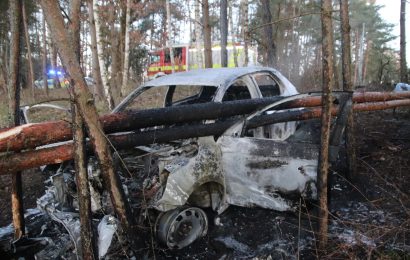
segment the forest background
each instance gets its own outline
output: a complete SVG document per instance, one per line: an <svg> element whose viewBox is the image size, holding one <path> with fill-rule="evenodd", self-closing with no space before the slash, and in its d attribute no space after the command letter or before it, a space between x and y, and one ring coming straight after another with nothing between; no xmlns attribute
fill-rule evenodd
<svg viewBox="0 0 410 260"><path fill-rule="evenodd" d="M227 14L221 16L220 3L226 1L212 0L203 1L195 0L123 0L119 1L107 0L81 1L80 24L80 61L84 74L93 78L96 83L95 94L99 111L108 111L128 93L143 81L150 51L176 44L187 44L202 48L209 29L211 44L221 45L221 22L225 19L228 25L228 44L240 44L258 51L258 62L262 65L274 67L283 73L302 92L321 89L322 75L320 1L314 0L237 0L227 1ZM400 53L393 43L399 37L394 29L397 25L389 23L382 19L381 10L390 9L379 4L381 0L350 0L350 12L353 82L356 87L365 86L369 89L392 90L394 84L400 81ZM63 89L36 88L34 81L45 77L50 70L61 69L61 64L55 44L52 39L40 7L35 1L24 1L23 21L25 34L21 34L22 57L20 74L22 91L22 105L67 95L67 91ZM8 1L0 1L0 95L6 98L7 90L6 84L10 52L10 24L8 12ZM340 20L338 14L338 1L333 2L334 13L333 18L335 44L334 49L335 90L341 89L341 51ZM60 5L68 23L72 8L72 1L62 0ZM5 101L0 106L0 128L6 125L7 105ZM205 54L201 67L207 67Z"/></svg>

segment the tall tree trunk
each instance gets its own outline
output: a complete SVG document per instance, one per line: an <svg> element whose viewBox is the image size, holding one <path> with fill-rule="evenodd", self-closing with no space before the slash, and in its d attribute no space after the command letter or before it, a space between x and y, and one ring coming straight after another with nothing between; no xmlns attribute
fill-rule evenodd
<svg viewBox="0 0 410 260"><path fill-rule="evenodd" d="M98 259L96 241L95 237L92 230L92 220L90 192L88 179L88 175L86 167L86 157L85 140L86 136L83 121L76 106L73 105L74 109L73 114L74 122L73 126L74 146L74 156L76 175L77 192L79 205L81 242L83 259Z"/></svg>
<svg viewBox="0 0 410 260"><path fill-rule="evenodd" d="M401 82L405 82L408 83L408 75L406 57L406 30L405 26L406 26L405 22L406 8L406 0L401 0L400 19L400 78Z"/></svg>
<svg viewBox="0 0 410 260"><path fill-rule="evenodd" d="M359 61L358 63L359 57L359 31L360 30L356 29L355 34L355 56L354 73L353 84L357 86L358 70Z"/></svg>
<svg viewBox="0 0 410 260"><path fill-rule="evenodd" d="M367 71L369 59L370 53L372 46L372 42L369 37L366 42L366 48L364 56L363 73L363 81L366 82L367 75Z"/></svg>
<svg viewBox="0 0 410 260"><path fill-rule="evenodd" d="M50 28L51 33L58 47L62 61L66 68L74 85L74 98L80 113L88 130L92 144L100 164L103 175L104 182L109 192L116 213L122 225L126 235L129 237L131 243L135 242L135 223L130 206L126 197L119 177L113 168L113 161L110 150L102 129L101 123L98 119L98 114L93 102L88 101L93 98L87 86L76 55L70 43L68 34L66 31L58 2L51 0L39 0Z"/></svg>
<svg viewBox="0 0 410 260"><path fill-rule="evenodd" d="M10 25L11 37L10 44L11 48L10 55L8 84L9 104L10 125L16 126L20 125L20 81L19 77L20 61L20 35L22 22L21 19L22 0L10 0L9 4L10 12ZM19 172L12 176L12 184L11 193L13 226L15 230L14 238L18 239L25 235L24 211L23 204L23 199L22 179L21 172Z"/></svg>
<svg viewBox="0 0 410 260"><path fill-rule="evenodd" d="M248 6L249 5L248 0L242 0L241 3L242 24L242 30L244 45L244 65L245 67L248 66L249 61L248 48L248 43L249 39L248 35L249 27Z"/></svg>
<svg viewBox="0 0 410 260"><path fill-rule="evenodd" d="M203 21L204 25L204 48L205 64L205 68L212 68L213 64L212 59L212 47L211 34L211 30L209 14L209 5L208 0L202 0Z"/></svg>
<svg viewBox="0 0 410 260"><path fill-rule="evenodd" d="M54 88L61 88L61 86L57 73L56 68L57 70L57 59L58 53L57 48L54 43L53 43L51 47L50 60L51 65L51 69L55 71L55 75L54 73L53 78L54 79L53 84Z"/></svg>
<svg viewBox="0 0 410 260"><path fill-rule="evenodd" d="M201 20L200 11L200 0L195 0L195 23L194 27L195 33L197 56L197 60L198 68L203 68L203 61L202 46L201 42L203 33L203 28Z"/></svg>
<svg viewBox="0 0 410 260"><path fill-rule="evenodd" d="M30 39L28 28L27 17L25 5L25 1L22 1L22 14L24 29L25 39L27 50L27 57L29 68L29 86L32 92L32 97L34 100L35 96L34 73L33 66L31 50Z"/></svg>
<svg viewBox="0 0 410 260"><path fill-rule="evenodd" d="M272 26L270 23L272 22L272 18L270 10L270 0L261 0L262 10L263 10L262 19L262 23L267 25L263 27L264 38L263 43L265 51L265 57L264 62L266 66L270 67L274 67L275 59L275 43L274 43Z"/></svg>
<svg viewBox="0 0 410 260"><path fill-rule="evenodd" d="M327 243L328 223L328 170L329 166L328 162L329 154L330 125L331 115L331 90L334 85L333 56L333 43L332 8L332 0L322 0L321 4L322 12L321 18L322 20L322 48L323 56L322 60L323 66L323 77L322 81L323 87L322 103L321 136L321 145L318 175L319 207L318 221L319 229L319 250L324 251Z"/></svg>
<svg viewBox="0 0 410 260"><path fill-rule="evenodd" d="M169 0L166 0L166 11L167 29L167 34L166 32L167 38L167 46L169 49L170 58L172 70L172 73L176 72L175 71L175 64L173 46L173 41L171 38L172 31L171 24L171 17L170 4Z"/></svg>
<svg viewBox="0 0 410 260"><path fill-rule="evenodd" d="M123 76L122 80L121 95L121 96L125 96L127 94L128 90L129 65L130 39L130 25L131 5L131 0L127 0L126 9L125 33L125 38L124 61L122 77Z"/></svg>
<svg viewBox="0 0 410 260"><path fill-rule="evenodd" d="M110 78L110 82L108 83L109 87L109 91L112 96L112 93L117 93L117 87L122 85L122 56L123 58L122 31L123 27L126 23L122 24L122 16L120 22L120 29L118 30L116 26L117 22L116 23L117 17L117 5L119 3L112 0L109 5L108 16L108 25L109 29L108 40L111 44L110 53L111 51ZM107 72L107 78L108 76L108 70Z"/></svg>
<svg viewBox="0 0 410 260"><path fill-rule="evenodd" d="M342 66L343 88L344 91L353 91L352 77L351 72L351 46L350 33L349 14L349 10L348 1L339 0L340 8L341 28L342 62ZM348 168L349 170L348 177L355 175L356 169L356 165L355 161L356 157L355 141L354 134L354 118L353 111L351 108L348 112L348 117L346 129L345 134L346 138L347 158Z"/></svg>
<svg viewBox="0 0 410 260"><path fill-rule="evenodd" d="M108 109L111 110L114 108L114 104L113 99L110 92L108 84L108 77L107 73L105 69L104 63L103 46L100 35L100 21L98 9L98 0L93 0L93 6L95 23L96 37L96 44L98 56L99 66L101 74L102 84L107 102L108 106Z"/></svg>
<svg viewBox="0 0 410 260"><path fill-rule="evenodd" d="M70 29L73 47L75 52L79 58L79 62L81 60L80 35L81 23L80 25L81 19L80 20L81 4L81 0L71 0L70 3L70 13L71 21L70 19L69 29Z"/></svg>
<svg viewBox="0 0 410 260"><path fill-rule="evenodd" d="M363 68L364 50L364 46L365 28L365 23L363 23L362 26L362 33L359 42L359 48L357 66L358 69L357 74L357 80L356 84L358 85L362 85L363 83Z"/></svg>
<svg viewBox="0 0 410 260"><path fill-rule="evenodd" d="M221 66L223 67L227 67L228 65L227 43L228 31L228 23L227 4L227 0L221 0L220 3L220 21L221 41Z"/></svg>
<svg viewBox="0 0 410 260"><path fill-rule="evenodd" d="M42 60L43 78L43 85L45 92L47 96L49 95L48 82L47 63L47 38L46 40L47 34L47 30L45 18L44 13L43 14L43 18L42 22L43 32L42 41L43 47Z"/></svg>
<svg viewBox="0 0 410 260"><path fill-rule="evenodd" d="M88 175L86 167L86 148L85 143L86 137L83 120L79 112L79 105L75 104L72 104L72 120L74 123L72 129L74 141L74 155L76 175L77 190L79 205L81 234L81 243L83 259L97 259L97 253L95 241L95 237L93 235L91 219L91 203L88 179ZM81 57L80 38L80 9L79 0L73 0L71 3L71 21L77 21L69 26L72 44L75 55L76 56L78 65L80 66ZM74 92L72 91L70 95L74 97Z"/></svg>
<svg viewBox="0 0 410 260"><path fill-rule="evenodd" d="M232 4L233 6L233 1L229 1L228 4L229 18L231 34L232 48L232 53L235 67L238 67L238 62L236 44L235 37L235 33L233 19L233 9Z"/></svg>
<svg viewBox="0 0 410 260"><path fill-rule="evenodd" d="M91 38L91 44L92 66L92 71L93 79L95 80L95 84L96 92L100 100L104 100L104 91L101 74L101 72L98 53L97 50L97 44L96 29L94 16L93 3L90 1L87 2L89 13L90 34ZM105 99L106 102L108 100L106 99Z"/></svg>

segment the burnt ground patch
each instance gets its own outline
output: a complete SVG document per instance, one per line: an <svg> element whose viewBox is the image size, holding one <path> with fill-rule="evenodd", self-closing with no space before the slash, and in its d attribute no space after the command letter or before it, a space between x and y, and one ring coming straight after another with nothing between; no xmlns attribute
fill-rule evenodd
<svg viewBox="0 0 410 260"><path fill-rule="evenodd" d="M409 236L410 226L410 180L409 175L410 155L410 113L403 108L395 119L391 111L361 113L356 115L357 164L358 168L357 174L348 180L342 172L332 172L330 188L331 192L329 238L329 245L326 252L317 252L314 242L315 234L312 230L316 227L315 202L302 202L303 207L292 213L279 212L257 208L244 208L232 206L219 216L207 210L209 220L209 230L207 235L188 247L181 250L173 250L167 249L150 239L151 233L145 231L146 245L139 253L143 257L161 259L251 259L297 259L299 254L301 259L315 259L319 253L323 258L370 258L405 259L410 257L410 240ZM34 171L24 174L25 208L35 207L35 201L43 192L44 186L43 182L47 176ZM11 221L10 208L10 182L1 179L0 195L1 203L1 226L7 225ZM64 232L62 228L50 223L43 235L59 237L57 230ZM112 254L125 257L118 248ZM33 235L39 232L28 223ZM60 237L67 239L66 235Z"/></svg>

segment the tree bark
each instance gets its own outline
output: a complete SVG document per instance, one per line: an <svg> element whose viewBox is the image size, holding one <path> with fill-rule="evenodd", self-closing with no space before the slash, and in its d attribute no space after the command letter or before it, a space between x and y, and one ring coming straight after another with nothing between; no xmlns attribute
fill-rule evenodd
<svg viewBox="0 0 410 260"><path fill-rule="evenodd" d="M91 202L88 181L88 175L86 167L86 149L85 140L86 136L83 121L78 110L78 106L72 103L72 119L73 123L72 130L74 142L73 157L74 155L76 177L77 189L80 217L80 225L81 229L80 233L82 253L83 259L98 259L95 241L92 230L91 211ZM80 36L80 0L73 0L71 3L71 20L76 22L72 22L71 26L69 26L71 36L72 44L78 64L79 66L81 59ZM73 89L71 89L71 95L74 96Z"/></svg>
<svg viewBox="0 0 410 260"><path fill-rule="evenodd" d="M106 134L126 131L130 131L153 126L169 125L222 118L238 115L244 115L252 112L274 102L280 101L283 97L268 98L247 100L232 101L221 103L208 103L152 109L140 111L129 111L125 113L118 113L105 115L99 118ZM0 130L0 153L30 149L40 146L52 143L70 140L72 137L69 123L64 121L56 121L25 125L17 127ZM410 92L358 92L353 94L353 102L357 103L372 102L385 102L395 100L405 100L410 99ZM319 106L321 103L321 97L309 97L292 101L278 107L278 109L284 109Z"/></svg>
<svg viewBox="0 0 410 260"><path fill-rule="evenodd" d="M50 57L51 65L51 69L55 71L55 73L53 76L54 81L53 82L53 87L56 88L61 88L61 86L57 73L57 59L58 53L57 48L54 43L53 45L52 43Z"/></svg>
<svg viewBox="0 0 410 260"><path fill-rule="evenodd" d="M43 46L42 60L43 78L43 87L47 96L49 95L48 82L47 63L47 38L46 40L47 35L47 31L45 17L44 12L43 14L42 24L43 30L42 42Z"/></svg>
<svg viewBox="0 0 410 260"><path fill-rule="evenodd" d="M96 38L96 43L98 58L100 71L101 73L102 84L107 102L109 111L110 109L111 111L114 107L113 99L110 92L108 84L108 76L104 65L103 44L101 40L100 33L100 21L98 7L98 0L93 0L93 10L95 22Z"/></svg>
<svg viewBox="0 0 410 260"><path fill-rule="evenodd" d="M35 96L34 74L32 58L30 40L30 38L28 30L28 26L26 10L25 5L25 1L22 1L22 14L24 29L25 39L27 50L27 57L29 68L29 86L32 92L32 97L34 100Z"/></svg>
<svg viewBox="0 0 410 260"><path fill-rule="evenodd" d="M352 77L351 72L352 65L351 64L351 48L349 16L349 10L348 1L339 0L340 8L341 28L342 62L342 66L343 88L344 91L353 91ZM354 132L354 119L353 110L348 111L348 117L345 134L346 138L347 158L348 170L348 177L354 176L356 172L356 154Z"/></svg>
<svg viewBox="0 0 410 260"><path fill-rule="evenodd" d="M124 58L123 71L122 75L123 77L122 79L121 96L125 96L127 94L128 90L129 65L130 39L130 25L131 5L131 0L127 0L126 4L125 35L125 41Z"/></svg>
<svg viewBox="0 0 410 260"><path fill-rule="evenodd" d="M203 21L204 25L204 48L205 64L205 68L211 68L213 67L212 56L212 47L211 34L211 30L209 14L209 5L208 0L202 0Z"/></svg>
<svg viewBox="0 0 410 260"><path fill-rule="evenodd" d="M70 3L70 16L71 18L69 26L70 31L71 35L73 48L75 52L79 62L80 62L81 58L80 34L81 26L80 11L81 13L81 0L71 0Z"/></svg>
<svg viewBox="0 0 410 260"><path fill-rule="evenodd" d="M20 0L10 0L10 25L11 37L10 42L11 50L10 55L8 87L9 99L9 105L10 125L16 126L20 125L20 80L19 76L20 64L20 36L22 21L21 17L22 1ZM14 230L15 229L14 238L18 239L25 235L24 211L23 204L23 198L22 179L21 172L18 172L12 176L11 198L12 204L12 214Z"/></svg>
<svg viewBox="0 0 410 260"><path fill-rule="evenodd" d="M267 25L263 27L264 39L263 43L265 51L264 58L265 56L264 62L266 66L270 67L274 67L275 63L275 43L274 43L272 26L270 23L272 22L272 18L270 10L270 0L261 0L262 10L263 10L262 19L262 23Z"/></svg>
<svg viewBox="0 0 410 260"><path fill-rule="evenodd" d="M107 101L107 99L104 99L104 90L102 81L101 72L98 53L97 50L97 42L96 29L94 15L93 4L91 0L87 2L89 14L90 33L91 43L92 65L92 72L93 78L95 81L96 92L100 100L104 100Z"/></svg>
<svg viewBox="0 0 410 260"><path fill-rule="evenodd" d="M87 86L76 55L70 43L68 35L66 31L58 2L51 0L40 0L40 4L44 12L46 19L50 26L51 33L58 47L61 58L74 84L74 97L80 113L88 130L93 147L99 161L103 175L104 182L109 192L116 214L120 221L125 232L129 238L131 243L135 243L135 222L128 202L125 196L119 177L113 168L113 161L110 150L102 130L102 126L98 119L98 114L93 102L93 98Z"/></svg>
<svg viewBox="0 0 410 260"><path fill-rule="evenodd" d="M227 0L221 0L220 3L220 21L221 41L221 66L223 67L227 67L228 65L227 43L228 31L228 23L227 4Z"/></svg>
<svg viewBox="0 0 410 260"><path fill-rule="evenodd" d="M406 0L401 0L400 19L400 78L401 82L409 83L408 82L408 74L406 58L406 25L405 21L406 9Z"/></svg>
<svg viewBox="0 0 410 260"><path fill-rule="evenodd" d="M232 48L232 53L235 67L238 67L238 61L237 54L235 37L235 33L233 19L233 6L232 8L233 2L231 1L228 2L229 19L231 32Z"/></svg>
<svg viewBox="0 0 410 260"><path fill-rule="evenodd" d="M201 43L203 31L203 27L201 22L200 9L200 0L195 0L195 24L194 24L196 48L197 52L196 54L197 56L197 60L198 68L203 68L203 58Z"/></svg>
<svg viewBox="0 0 410 260"><path fill-rule="evenodd" d="M323 252L325 249L327 244L328 222L328 170L330 129L331 111L331 101L332 97L331 90L334 85L333 56L333 47L332 10L332 0L322 0L321 5L322 13L321 17L322 21L322 50L323 54L322 58L323 68L323 86L321 128L321 145L319 167L317 184L318 182L319 202L318 222L319 242L319 250Z"/></svg>
<svg viewBox="0 0 410 260"><path fill-rule="evenodd" d="M241 1L242 25L242 30L244 45L244 65L245 67L248 66L249 61L248 48L248 43L249 39L248 35L249 31L249 27L248 8L248 4L249 6L248 0L243 0Z"/></svg>
<svg viewBox="0 0 410 260"><path fill-rule="evenodd" d="M91 203L89 186L87 169L86 168L86 149L85 140L86 136L83 121L77 109L74 109L73 113L74 122L73 126L74 146L74 156L76 176L77 190L79 206L80 220L81 229L80 233L81 237L82 253L83 259L98 259L97 248L95 241L97 240L93 233L92 224ZM72 107L75 108L74 104Z"/></svg>
<svg viewBox="0 0 410 260"><path fill-rule="evenodd" d="M229 119L221 122L206 124L200 124L144 131L142 132L111 135L109 137L110 141L117 150L131 148L142 145L149 145L155 143L169 142L170 141L205 136L219 136L234 123L239 119ZM18 171L50 164L58 164L73 158L73 143L67 143L62 145L23 152L19 154L11 154L0 156L0 168L4 170L0 174L10 174ZM292 121L306 120L316 118L320 118L323 110L319 107L307 108L289 111L279 112L269 115L264 115L255 117L249 121L247 126L250 128L269 124ZM359 112L362 111L373 111L405 106L410 106L410 99L404 99L402 100L393 100L381 102L367 102L358 104L354 104L354 110ZM332 107L331 111L332 115L338 115L338 107Z"/></svg>

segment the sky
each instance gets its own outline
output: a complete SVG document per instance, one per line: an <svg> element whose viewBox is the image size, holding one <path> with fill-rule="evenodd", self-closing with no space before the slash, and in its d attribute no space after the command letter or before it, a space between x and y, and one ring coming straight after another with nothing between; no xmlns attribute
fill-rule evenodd
<svg viewBox="0 0 410 260"><path fill-rule="evenodd" d="M380 15L385 21L394 25L395 26L392 32L393 35L398 37L395 40L390 42L389 46L395 49L399 50L400 46L400 42L399 38L400 32L400 0L376 0L376 4L384 6L380 11ZM410 66L410 4L408 0L406 7L406 44L407 42L406 50L406 54L407 66Z"/></svg>

